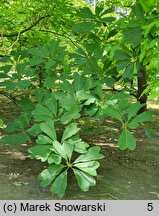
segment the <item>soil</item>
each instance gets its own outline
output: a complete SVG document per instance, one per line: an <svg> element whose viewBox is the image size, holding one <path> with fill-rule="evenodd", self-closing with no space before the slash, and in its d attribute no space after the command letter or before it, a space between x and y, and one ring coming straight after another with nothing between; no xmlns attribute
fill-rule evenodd
<svg viewBox="0 0 159 216"><path fill-rule="evenodd" d="M102 148L102 152L106 157L100 161L101 165L98 170L97 185L89 190L89 192L84 192L80 191L74 178L69 178L68 186L66 194L63 199L75 199L73 200L89 199L98 200L117 199L121 200L126 199L139 199L146 200L150 199L157 200L159 199L159 138L157 135L150 139L146 137L144 130L141 128L133 132L137 140L137 148L133 151L121 151L117 146L117 141L120 131L120 124L119 124L111 119L100 120L87 118L82 118L79 123L82 126L81 135L83 139L92 145L100 145ZM28 144L17 147L8 144L4 145L0 144L0 200L7 200L27 200L32 199L36 200L41 199L41 200L60 199L56 196L51 194L49 187L45 188L41 187L37 178L37 174L44 169L45 164L35 160L30 159L27 152ZM0 99L1 104L0 113L0 118L2 118L5 124L10 121L14 120L15 117L19 115L19 111L15 105L5 97L1 96ZM149 123L150 127L159 133L159 107L157 102L149 101L149 109L155 109L155 120L153 123Z"/></svg>

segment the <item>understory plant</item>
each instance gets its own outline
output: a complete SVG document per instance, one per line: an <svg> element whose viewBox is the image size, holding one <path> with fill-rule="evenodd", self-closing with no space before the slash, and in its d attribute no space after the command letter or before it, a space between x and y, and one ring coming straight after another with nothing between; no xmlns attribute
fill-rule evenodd
<svg viewBox="0 0 159 216"><path fill-rule="evenodd" d="M43 162L47 161L48 165L48 168L43 170L38 176L39 180L41 180L41 185L45 187L46 186L52 183L51 188L51 192L56 194L60 197L64 196L67 185L67 179L68 171L72 170L77 180L79 187L84 191L88 191L89 187L95 185L96 183L95 179L92 177L97 175L96 169L98 168L100 164L97 160L102 159L103 155L99 153L101 148L97 146L96 147L92 147L88 149L89 145L81 140L78 136L77 133L79 130L76 123L72 123L68 124L64 131L60 141L59 140L56 133L53 120L50 119L43 123L40 124L40 128L43 134L39 135L37 141L37 145L33 147L29 148L29 152L32 158L38 159ZM76 153L80 156L73 157L73 153Z"/></svg>
<svg viewBox="0 0 159 216"><path fill-rule="evenodd" d="M110 94L106 94L102 89L102 85L96 85L93 79L87 79L80 74L76 74L71 85L67 80L61 84L61 89L56 91L48 92L43 88L39 88L34 97L34 102L26 97L22 97L20 101L17 101L21 107L22 113L14 122L8 124L5 130L13 133L2 138L1 143L11 143L15 145L30 141L34 136L36 139L36 144L28 149L31 158L39 160L47 166L38 176L38 178L41 182L41 186L45 187L49 185L51 186L51 192L58 195L60 197L64 196L67 185L68 172L73 172L80 188L84 191L88 191L90 187L96 184L95 178L97 174L96 170L101 164L97 161L105 157L100 153L101 147L97 146L90 147L87 143L82 140L79 135L78 119L82 116L89 116L92 118L105 118L110 117L121 122L121 134L118 139L119 148L122 150L128 149L133 150L136 148L136 141L132 132L143 122L152 120L152 112L148 111L141 114L137 115L138 110L143 106L139 102L131 103L129 101L129 95L125 93L120 93L116 95ZM77 86L75 81L77 78L86 82L90 81L90 85L81 85L82 82Z"/></svg>

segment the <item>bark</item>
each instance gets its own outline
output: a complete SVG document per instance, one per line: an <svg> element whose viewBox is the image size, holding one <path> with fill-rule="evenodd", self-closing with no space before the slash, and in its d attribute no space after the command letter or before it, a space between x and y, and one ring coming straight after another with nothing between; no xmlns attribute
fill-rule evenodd
<svg viewBox="0 0 159 216"><path fill-rule="evenodd" d="M146 111L147 107L147 94L143 94L143 93L145 90L147 86L147 79L146 70L144 67L138 71L138 78L137 83L138 87L137 94L137 100L142 104L146 104L139 110L138 114L142 113L142 112Z"/></svg>

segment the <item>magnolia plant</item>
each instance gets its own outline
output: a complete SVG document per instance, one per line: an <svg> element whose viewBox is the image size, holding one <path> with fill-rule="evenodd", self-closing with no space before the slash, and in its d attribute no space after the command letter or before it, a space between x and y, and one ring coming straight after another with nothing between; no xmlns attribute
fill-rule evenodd
<svg viewBox="0 0 159 216"><path fill-rule="evenodd" d="M68 172L72 171L80 188L84 191L88 191L90 187L96 184L95 178L97 174L96 170L100 165L98 161L104 157L100 152L101 148L98 146L91 147L80 138L78 133L80 129L78 126L78 121L81 116L89 116L92 118L104 118L111 117L121 123L121 134L118 140L119 148L123 150L126 149L134 150L136 146L136 141L132 132L143 122L152 120L152 112L148 111L138 115L138 112L143 105L138 102L131 102L130 95L125 91L113 95L109 91L105 91L104 86L108 86L108 89L114 85L115 78L110 78L108 74L104 74L105 68L104 64L97 64L100 60L104 61L105 56L102 47L92 54L94 56L88 56L94 48L86 46L84 51L80 48L77 53L73 53L73 58L77 58L79 66L78 70L69 74L60 72L66 69L65 55L66 47L61 46L59 41L51 40L49 44L35 48L29 49L26 56L21 55L15 64L16 55L9 59L5 59L6 61L12 61L15 68L10 75L9 71L11 68L9 62L4 69L2 85L6 86L6 91L17 90L24 91L28 90L30 94L20 97L15 101L21 110L20 116L12 122L7 124L5 131L9 134L1 138L1 143L17 145L28 142L34 137L33 141L36 140L36 144L28 149L31 158L39 160L47 166L38 176L42 186L46 186L51 185L51 191L60 197L64 196L67 185ZM80 31L84 23L76 25L75 31ZM97 27L90 26L90 28L96 28ZM57 85L57 80L60 80Z"/></svg>
<svg viewBox="0 0 159 216"><path fill-rule="evenodd" d="M96 169L98 168L100 164L97 160L102 159L104 156L98 152L100 152L100 147L92 147L88 149L89 145L80 139L77 134L80 129L78 128L76 123L70 123L65 129L62 136L61 140L58 139L54 125L54 121L50 119L45 122L40 124L40 126L42 133L38 137L36 146L29 148L29 152L32 158L38 159L43 162L47 161L48 165L48 168L42 171L38 176L39 180L41 180L41 185L45 187L51 183L51 192L56 194L60 197L64 196L67 185L67 175L70 169L72 170L77 180L79 187L84 191L88 191L90 186L95 186L96 182L93 176L97 175ZM74 152L80 154L80 156L74 158L73 156Z"/></svg>

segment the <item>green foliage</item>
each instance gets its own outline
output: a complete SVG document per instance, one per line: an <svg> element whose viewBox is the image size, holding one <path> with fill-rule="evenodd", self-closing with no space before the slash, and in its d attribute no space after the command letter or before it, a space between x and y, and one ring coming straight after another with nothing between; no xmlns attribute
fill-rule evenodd
<svg viewBox="0 0 159 216"><path fill-rule="evenodd" d="M19 146L18 145L29 141L30 140L30 136L25 132L25 130L29 124L30 120L30 116L29 118L26 114L23 114L21 115L11 123L8 123L7 127L4 129L8 132L13 132L15 133L16 131L16 134L8 135L1 138L1 143L6 144L10 143L11 144L15 145Z"/></svg>
<svg viewBox="0 0 159 216"><path fill-rule="evenodd" d="M138 43L140 43L143 32L143 31L140 25L139 24L129 23L129 26L125 29L124 30L124 40L128 42L128 43L132 45L133 49L134 48L140 44Z"/></svg>
<svg viewBox="0 0 159 216"><path fill-rule="evenodd" d="M93 30L96 26L96 24L91 22L80 22L82 23L78 23L74 26L73 30L76 32L74 33L80 33L89 32Z"/></svg>
<svg viewBox="0 0 159 216"><path fill-rule="evenodd" d="M77 128L77 124L75 123L71 123L73 124L69 124L66 128L62 137L61 143L62 142L63 142L74 135L75 134L79 131L79 128Z"/></svg>
<svg viewBox="0 0 159 216"><path fill-rule="evenodd" d="M0 126L1 128L3 124L3 120L1 119L0 119Z"/></svg>
<svg viewBox="0 0 159 216"><path fill-rule="evenodd" d="M118 142L121 150L126 150L124 149L129 148L130 150L134 150L136 147L136 142L132 134L125 128L124 128L121 135L120 136Z"/></svg>
<svg viewBox="0 0 159 216"><path fill-rule="evenodd" d="M50 185L52 193L56 194L60 197L64 197L68 182L68 172L72 172L81 190L88 191L90 187L96 184L97 169L100 165L98 161L104 157L100 152L101 148L97 146L91 147L79 137L78 119L82 116L89 116L93 118L105 118L110 117L121 123L121 133L118 139L118 145L121 150L129 149L134 150L136 146L135 130L145 122L153 120L153 112L148 111L138 114L144 104L132 101L131 95L138 97L136 89L140 69L144 67L148 73L148 87L143 94L151 91L151 96L158 99L158 59L159 55L158 42L158 13L159 9L158 1L153 1L155 8L148 0L145 4L142 0L136 1L109 1L98 3L94 10L81 2L60 0L54 1L49 0L37 1L30 0L26 2L18 1L3 1L2 8L3 14L0 26L2 41L2 47L0 51L0 76L1 80L0 85L6 96L12 99L20 109L20 116L12 122L7 124L5 131L8 135L1 137L1 143L18 145L33 140L37 143L28 149L31 158L45 162L47 167L38 176L42 187ZM126 12L117 13L120 8L124 10L126 6ZM0 119L0 128L4 124ZM145 132L150 136L149 131ZM115 90L116 94L111 92Z"/></svg>
<svg viewBox="0 0 159 216"><path fill-rule="evenodd" d="M116 119L121 122L122 130L122 132L119 138L118 142L120 149L124 150L127 148L131 150L134 150L136 147L136 141L134 137L130 131L128 130L135 129L138 127L138 126L144 122L149 121L153 121L153 112L151 111L144 112L138 115L137 114L137 113L143 105L142 105L138 102L134 103L130 103L126 100L121 99L123 100L118 102L113 104L114 105L108 105L105 110L105 113L109 116ZM124 100L124 104L123 102Z"/></svg>
<svg viewBox="0 0 159 216"><path fill-rule="evenodd" d="M135 64L134 63L132 60L133 60L133 57L131 53L127 51L123 50L115 50L114 55L116 62L115 61L118 70L121 71L119 70L124 70L123 74L123 78L128 78L126 79L132 80L134 71Z"/></svg>
<svg viewBox="0 0 159 216"><path fill-rule="evenodd" d="M53 120L49 120L46 122L41 124L41 128L42 132L46 134L45 136L39 134L37 141L37 145L28 149L29 152L32 158L40 159L43 162L47 161L49 165L47 169L43 170L38 177L41 181L41 185L45 187L46 186L52 183L51 188L51 192L56 194L60 197L64 196L67 185L67 174L70 169L72 169L77 179L79 186L83 191L87 191L90 186L95 186L95 180L92 176L97 176L96 170L99 166L99 164L96 160L102 159L103 155L99 153L101 147L93 147L87 150L86 149L87 145L83 145L83 142L79 139L74 141L74 137L79 130L76 123L72 123L67 126L64 131L62 137L61 142L62 143L58 142ZM73 152L79 152L78 147L80 146L80 154L82 149L84 153L80 155L77 159L73 160ZM87 178L87 184L84 186L82 181L86 181Z"/></svg>
<svg viewBox="0 0 159 216"><path fill-rule="evenodd" d="M27 142L30 141L30 138L26 132L23 132L19 134L14 134L6 136L1 138L1 143L6 144L11 144L19 146L19 144L22 144Z"/></svg>
<svg viewBox="0 0 159 216"><path fill-rule="evenodd" d="M159 4L158 0L151 0L153 1L149 0L147 0L145 3L143 0L139 0L140 3L144 9L144 11L148 12L152 10L153 10L154 6L158 6L158 2Z"/></svg>

